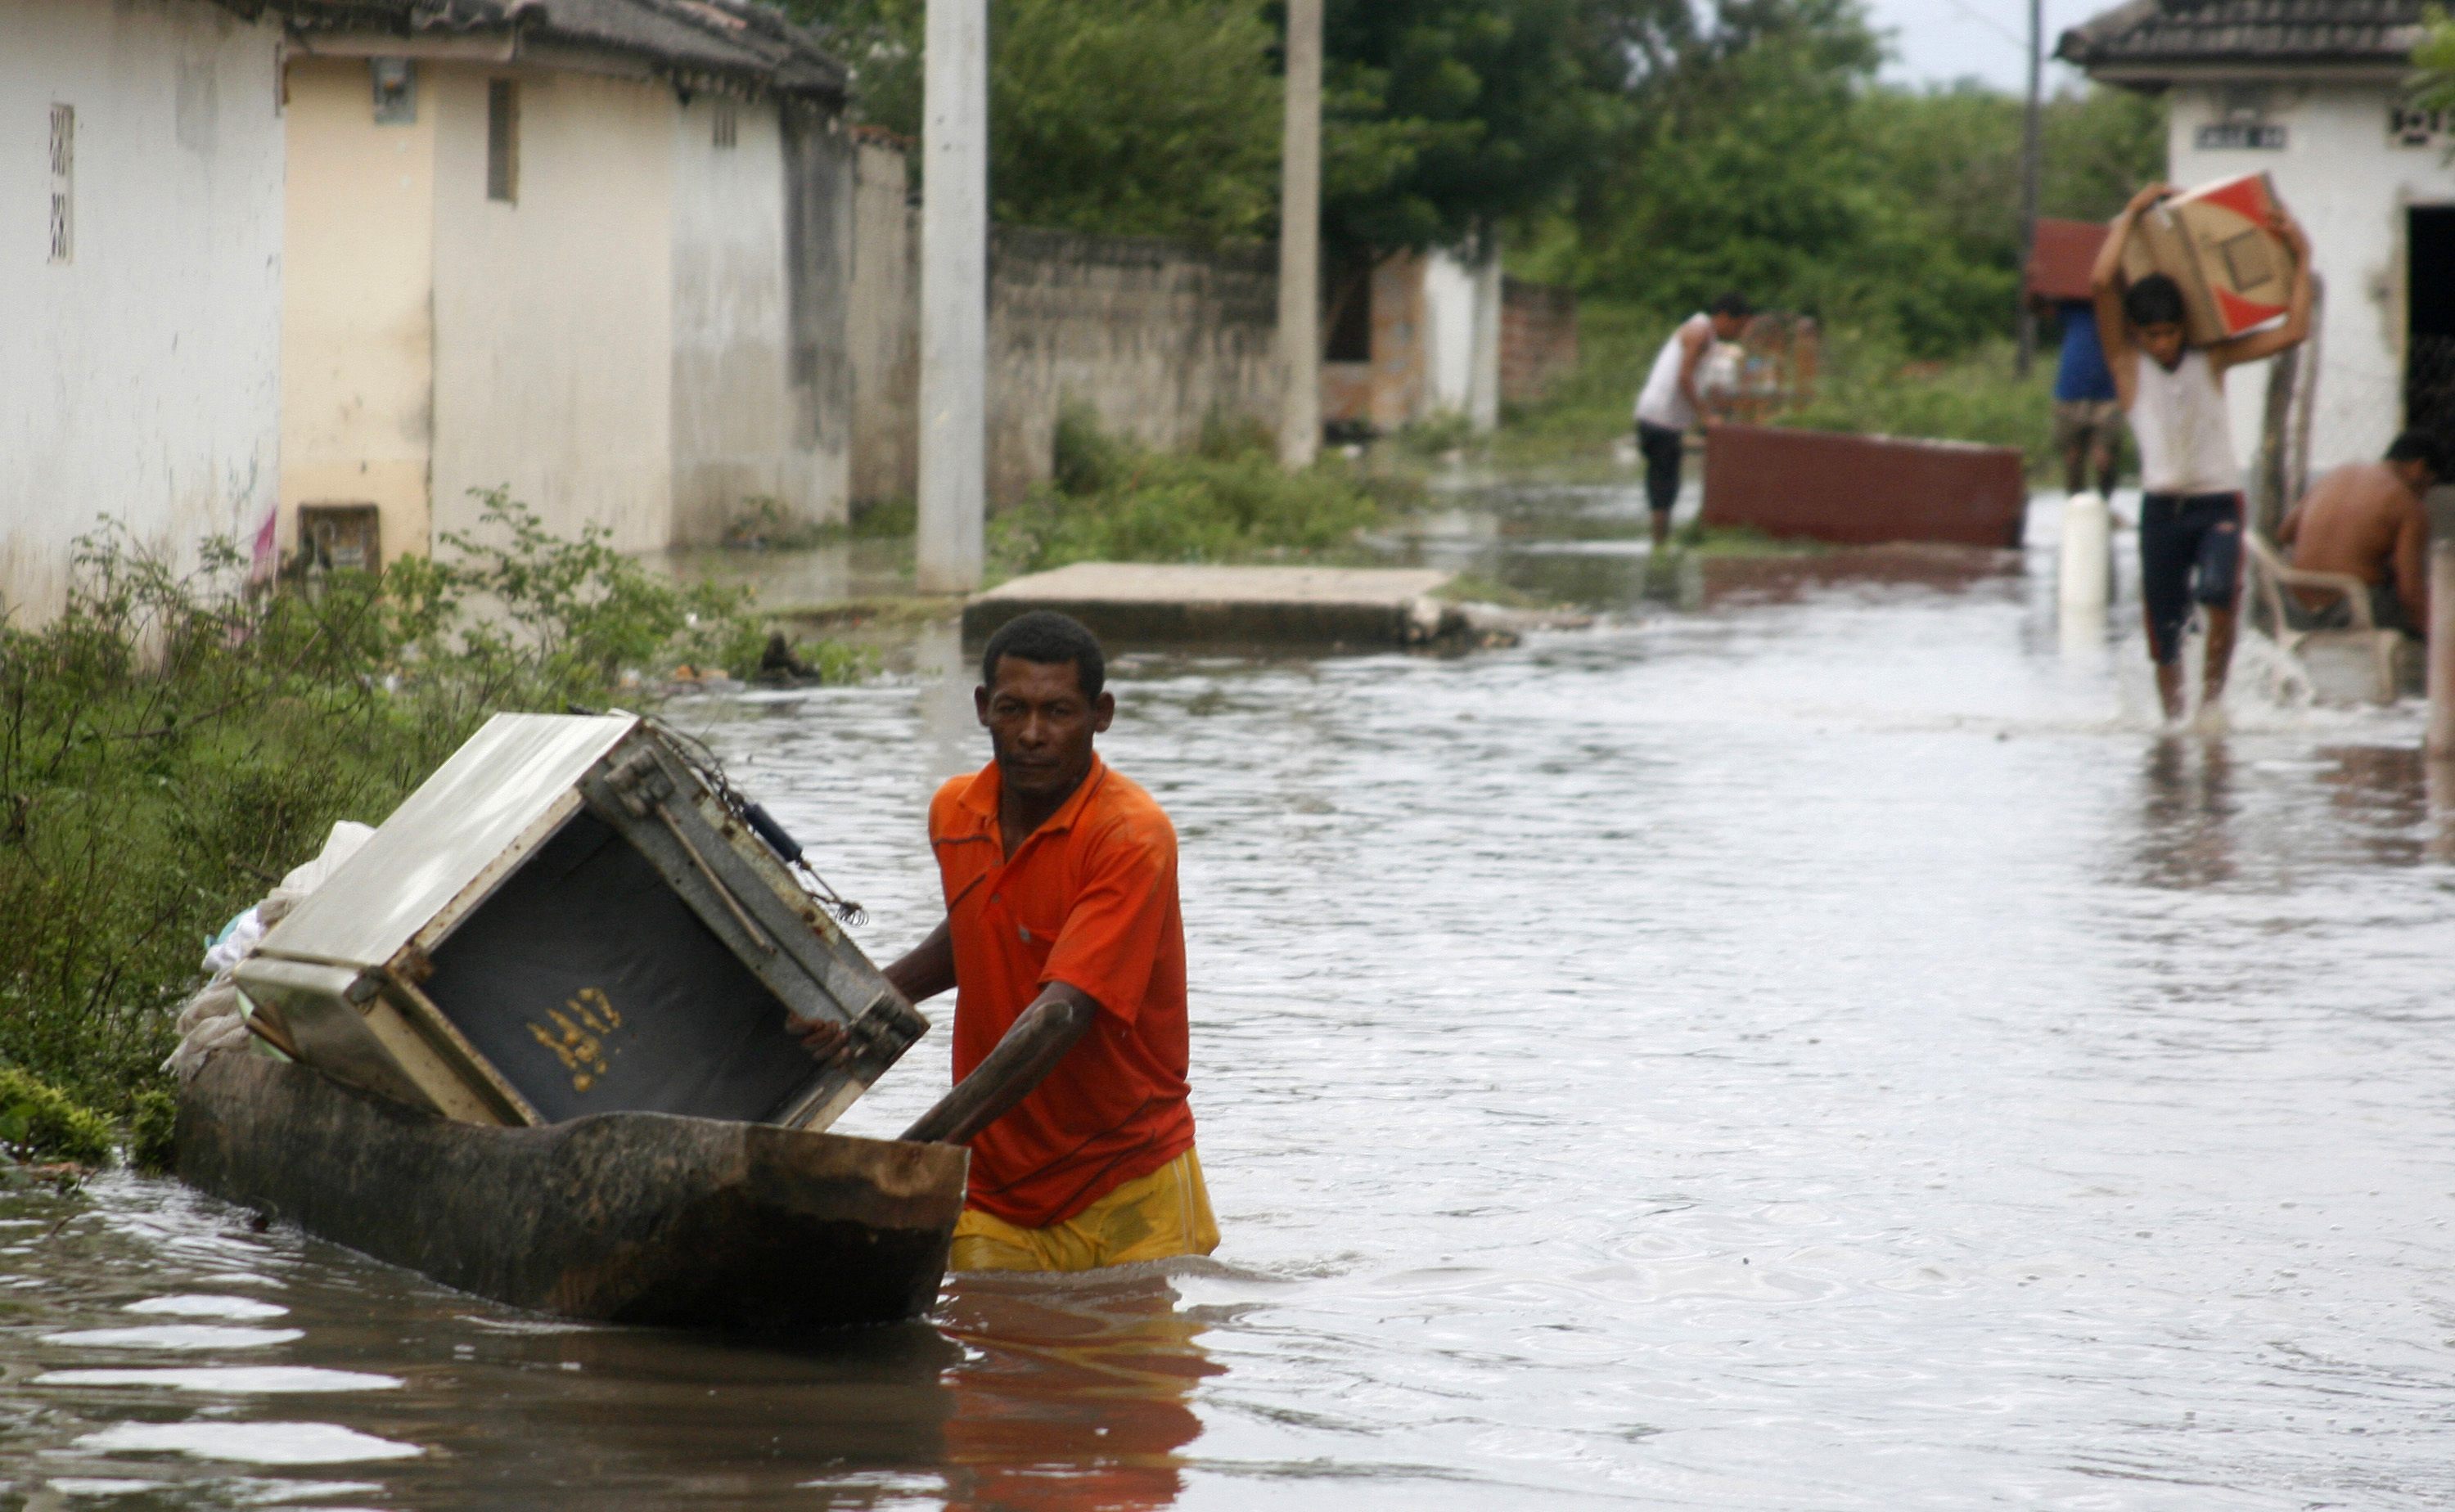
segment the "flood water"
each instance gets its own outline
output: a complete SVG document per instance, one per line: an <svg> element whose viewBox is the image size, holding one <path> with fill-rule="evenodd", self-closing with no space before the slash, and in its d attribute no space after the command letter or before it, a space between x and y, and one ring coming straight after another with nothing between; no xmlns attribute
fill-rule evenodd
<svg viewBox="0 0 2455 1512"><path fill-rule="evenodd" d="M1658 574L1602 524L1632 517L1625 493L1509 498L1421 548L1605 604L1597 624L1461 658L1126 659L1107 755L1162 798L1179 825L1194 996L1195 1114L1225 1242L1213 1260L1088 1279L953 1279L928 1322L805 1349L558 1323L460 1297L157 1182L113 1175L78 1196L0 1195L0 1502L30 1507L672 1505L1066 1509L1170 1507L2406 1508L2455 1502L2455 1026L2448 825L2417 757L2418 712L2320 712L2271 699L2254 661L2224 738L2157 739L2136 635L2066 647L2053 623L2052 519L2036 523L2029 563L1922 554L1705 563ZM937 906L921 814L935 782L985 757L952 640L940 632L908 658L948 675L682 705L874 917L861 936L882 957L918 937ZM943 1083L943 1032L933 1035L840 1127L891 1134Z"/></svg>

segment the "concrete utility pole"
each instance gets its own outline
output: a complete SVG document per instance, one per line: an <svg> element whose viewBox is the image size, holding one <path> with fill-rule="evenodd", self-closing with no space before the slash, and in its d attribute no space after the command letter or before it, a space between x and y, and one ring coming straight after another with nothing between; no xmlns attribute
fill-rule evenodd
<svg viewBox="0 0 2455 1512"><path fill-rule="evenodd" d="M2428 704L2425 755L2434 761L2455 761L2455 541L2443 536L2431 542L2427 557L2428 618L2425 671L2425 683Z"/></svg>
<svg viewBox="0 0 2455 1512"><path fill-rule="evenodd" d="M2028 85L2024 120L2021 197L2022 282L2018 317L2017 373L2025 376L2030 371L2037 344L2037 318L2026 287L2027 270L2036 251L2041 164L2041 116L2042 30L2041 0L2029 0Z"/></svg>
<svg viewBox="0 0 2455 1512"><path fill-rule="evenodd" d="M1288 0L1287 10L1284 147L1280 242L1278 339L1284 377L1278 448L1281 464L1292 468L1309 465L1317 456L1321 430L1319 374L1321 351L1319 317L1320 115L1323 52L1323 0Z"/></svg>
<svg viewBox="0 0 2455 1512"><path fill-rule="evenodd" d="M923 190L922 246L921 410L916 581L923 593L967 593L979 587L984 564L987 209L987 0L927 0L924 61Z"/></svg>

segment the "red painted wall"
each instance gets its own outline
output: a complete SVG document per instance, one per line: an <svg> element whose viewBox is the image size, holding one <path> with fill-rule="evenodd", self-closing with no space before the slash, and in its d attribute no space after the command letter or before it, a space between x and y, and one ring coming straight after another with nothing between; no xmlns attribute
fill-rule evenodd
<svg viewBox="0 0 2455 1512"><path fill-rule="evenodd" d="M2026 495L2021 454L2012 449L1757 426L1721 425L1707 430L1702 517L1707 526L1751 527L1772 535L1857 545L1916 541L1999 548L2018 547Z"/></svg>

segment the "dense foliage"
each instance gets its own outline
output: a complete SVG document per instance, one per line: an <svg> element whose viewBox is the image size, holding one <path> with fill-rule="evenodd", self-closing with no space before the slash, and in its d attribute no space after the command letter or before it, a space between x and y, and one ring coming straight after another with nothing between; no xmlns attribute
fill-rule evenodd
<svg viewBox="0 0 2455 1512"><path fill-rule="evenodd" d="M609 549L601 533L557 538L512 500L495 494L486 504L487 530L446 562L405 556L377 576L342 572L316 585L261 595L244 590L244 565L229 541L208 543L200 567L184 574L110 527L81 543L67 609L40 630L0 629L0 1144L91 1159L96 1125L71 1106L80 1103L138 1125L160 1122L160 1073L176 1001L198 981L203 946L223 922L319 849L335 819L378 820L493 712L601 701L630 674L675 663L755 665L761 638L733 591L675 586Z"/></svg>
<svg viewBox="0 0 2455 1512"><path fill-rule="evenodd" d="M1349 269L1391 249L1462 245L1498 229L1519 272L1658 312L1684 311L1730 287L1921 355L1943 355L2010 331L2018 284L2020 105L1977 87L1917 92L1876 84L1883 46L1855 0L1328 0L1323 230L1331 262ZM1279 7L1262 0L991 0L991 189L1001 222L1215 241L1274 233L1280 126ZM2161 161L2161 105L2143 94L2097 90L2056 98L2045 110L2042 209L2049 215L2106 217ZM922 0L792 0L857 61L860 108L897 131L919 131Z"/></svg>
<svg viewBox="0 0 2455 1512"><path fill-rule="evenodd" d="M1722 289L1737 288L1763 304L1816 313L1830 325L1869 332L1920 355L1941 355L2009 330L2016 307L2021 232L2018 213L2022 111L2019 100L1972 86L1918 92L1875 86L1882 50L1853 0L1766 0L1732 19L1745 36L1693 46L1632 96L1633 123L1569 206L1545 218L1517 261L1523 271L1664 312L1692 310ZM2043 113L2042 213L2088 218L2107 217L2162 160L2161 107L2142 95L2099 90L2050 100Z"/></svg>
<svg viewBox="0 0 2455 1512"><path fill-rule="evenodd" d="M2412 59L2417 71L2414 81L2414 102L2425 109L2455 111L2455 20L2444 9L2432 8L2426 12L2427 25L2422 41L2415 49Z"/></svg>

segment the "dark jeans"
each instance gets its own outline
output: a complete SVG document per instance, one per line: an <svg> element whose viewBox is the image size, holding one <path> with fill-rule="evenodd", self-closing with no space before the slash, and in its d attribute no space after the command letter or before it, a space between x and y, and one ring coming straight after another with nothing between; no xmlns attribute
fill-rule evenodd
<svg viewBox="0 0 2455 1512"><path fill-rule="evenodd" d="M1681 432L1638 421L1636 427L1637 445L1646 466L1646 489L1650 510L1666 514L1673 509L1679 490L1684 437Z"/></svg>
<svg viewBox="0 0 2455 1512"><path fill-rule="evenodd" d="M2140 530L2142 585L2152 659L2161 665L2177 659L2193 600L2212 608L2232 608L2238 595L2242 549L2242 496L2236 493L2185 495L2151 494L2144 496Z"/></svg>

